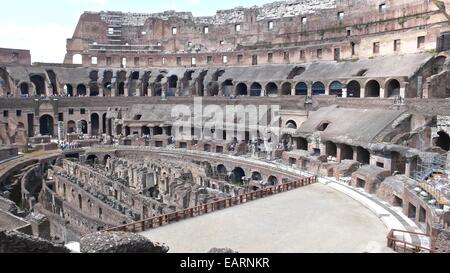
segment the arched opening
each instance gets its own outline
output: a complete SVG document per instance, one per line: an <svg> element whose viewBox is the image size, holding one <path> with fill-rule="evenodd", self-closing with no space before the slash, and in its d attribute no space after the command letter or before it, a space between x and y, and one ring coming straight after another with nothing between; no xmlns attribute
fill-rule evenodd
<svg viewBox="0 0 450 273"><path fill-rule="evenodd" d="M252 84L250 88L250 96L261 96L262 88L262 87L258 82L257 84L256 82Z"/></svg>
<svg viewBox="0 0 450 273"><path fill-rule="evenodd" d="M341 82L337 81L335 81L330 84L330 95L336 96L338 97L342 97L342 91L343 87Z"/></svg>
<svg viewBox="0 0 450 273"><path fill-rule="evenodd" d="M308 149L308 142L306 138L300 137L296 139L296 145L298 150L302 150L307 151Z"/></svg>
<svg viewBox="0 0 450 273"><path fill-rule="evenodd" d="M105 112L102 116L102 133L104 133L104 135L107 131L107 115Z"/></svg>
<svg viewBox="0 0 450 273"><path fill-rule="evenodd" d="M293 129L297 129L298 127L297 128L297 123L295 121L291 120L286 123L286 128Z"/></svg>
<svg viewBox="0 0 450 273"><path fill-rule="evenodd" d="M52 94L54 95L58 95L57 81L55 72L52 70L47 70L47 74L50 81L50 83L52 90Z"/></svg>
<svg viewBox="0 0 450 273"><path fill-rule="evenodd" d="M160 127L158 126L153 128L153 132L155 136L158 135L163 135L163 129Z"/></svg>
<svg viewBox="0 0 450 273"><path fill-rule="evenodd" d="M255 181L259 182L263 180L261 173L255 171L255 172L252 173L252 177L251 177L253 181Z"/></svg>
<svg viewBox="0 0 450 273"><path fill-rule="evenodd" d="M94 112L91 116L91 135L95 136L99 135L100 124L99 115L95 113Z"/></svg>
<svg viewBox="0 0 450 273"><path fill-rule="evenodd" d="M69 84L66 84L64 88L65 92L66 92L67 96L72 97L74 96L73 91L73 86Z"/></svg>
<svg viewBox="0 0 450 273"><path fill-rule="evenodd" d="M129 126L125 126L125 136L130 136L131 134L131 128Z"/></svg>
<svg viewBox="0 0 450 273"><path fill-rule="evenodd" d="M358 147L357 150L357 161L363 164L370 164L370 152L366 149L362 147Z"/></svg>
<svg viewBox="0 0 450 273"><path fill-rule="evenodd" d="M267 96L271 97L275 97L278 96L278 87L275 83L271 82L267 84L266 87Z"/></svg>
<svg viewBox="0 0 450 273"><path fill-rule="evenodd" d="M82 55L80 54L74 54L72 60L72 64L78 64L78 65L82 64Z"/></svg>
<svg viewBox="0 0 450 273"><path fill-rule="evenodd" d="M77 96L86 96L87 94L86 90L87 90L85 85L83 84L79 84L77 87Z"/></svg>
<svg viewBox="0 0 450 273"><path fill-rule="evenodd" d="M44 136L53 136L54 134L54 120L52 116L48 115L43 115L40 119L40 134Z"/></svg>
<svg viewBox="0 0 450 273"><path fill-rule="evenodd" d="M397 172L400 174L405 174L406 168L406 157L401 154L397 152L392 152L392 172Z"/></svg>
<svg viewBox="0 0 450 273"><path fill-rule="evenodd" d="M35 85L35 94L38 96L45 96L46 94L46 92L45 81L43 77L38 75L35 75L30 78L31 82Z"/></svg>
<svg viewBox="0 0 450 273"><path fill-rule="evenodd" d="M223 96L225 96L227 97L231 95L233 90L233 83L231 79L228 79L222 83L222 90Z"/></svg>
<svg viewBox="0 0 450 273"><path fill-rule="evenodd" d="M141 128L142 134L142 136L150 136L150 128L148 126L144 126Z"/></svg>
<svg viewBox="0 0 450 273"><path fill-rule="evenodd" d="M170 97L171 96L175 96L176 94L177 89L178 85L178 77L175 75L174 75L168 78L168 88L167 93L166 95Z"/></svg>
<svg viewBox="0 0 450 273"><path fill-rule="evenodd" d="M68 121L67 126L67 133L70 134L75 133L76 131L76 125L75 121L71 120L72 121Z"/></svg>
<svg viewBox="0 0 450 273"><path fill-rule="evenodd" d="M107 161L111 159L111 156L110 155L106 155L104 157L104 161L105 165L109 162Z"/></svg>
<svg viewBox="0 0 450 273"><path fill-rule="evenodd" d="M231 182L234 184L239 185L243 185L244 183L244 181L245 173L243 169L239 167L237 167L232 171L231 178Z"/></svg>
<svg viewBox="0 0 450 273"><path fill-rule="evenodd" d="M123 129L121 124L120 124L116 126L116 135L120 136L121 134L122 136L122 129Z"/></svg>
<svg viewBox="0 0 450 273"><path fill-rule="evenodd" d="M103 74L103 82L102 80L103 92L104 96L110 97L112 94L111 95L112 88L112 84L113 72L111 71L105 71Z"/></svg>
<svg viewBox="0 0 450 273"><path fill-rule="evenodd" d="M26 83L24 82L20 84L20 88L21 96L26 97L30 96L29 95L29 85Z"/></svg>
<svg viewBox="0 0 450 273"><path fill-rule="evenodd" d="M121 97L125 96L125 84L124 82L120 82L118 85L118 91L117 96Z"/></svg>
<svg viewBox="0 0 450 273"><path fill-rule="evenodd" d="M227 168L223 165L221 164L217 166L217 172L219 175L220 176L224 177L228 175L228 173Z"/></svg>
<svg viewBox="0 0 450 273"><path fill-rule="evenodd" d="M98 157L95 155L89 155L86 160L86 163L92 166L93 166L93 165L98 163Z"/></svg>
<svg viewBox="0 0 450 273"><path fill-rule="evenodd" d="M306 83L304 82L300 82L298 83L297 84L295 88L296 92L297 97L298 96L307 96L308 94L308 87Z"/></svg>
<svg viewBox="0 0 450 273"><path fill-rule="evenodd" d="M136 71L132 73L131 78L133 80L139 80L139 76L140 76L138 71Z"/></svg>
<svg viewBox="0 0 450 273"><path fill-rule="evenodd" d="M281 88L281 91L283 96L290 96L292 92L292 84L288 82L285 83L284 82Z"/></svg>
<svg viewBox="0 0 450 273"><path fill-rule="evenodd" d="M380 97L380 85L376 80L372 80L368 82L367 83L365 89L365 97Z"/></svg>
<svg viewBox="0 0 450 273"><path fill-rule="evenodd" d="M237 96L248 96L247 85L244 83L239 83L236 87L236 92Z"/></svg>
<svg viewBox="0 0 450 273"><path fill-rule="evenodd" d="M81 120L80 122L81 128L82 135L83 134L88 134L88 122L84 120Z"/></svg>
<svg viewBox="0 0 450 273"><path fill-rule="evenodd" d="M341 159L344 160L353 160L353 150L351 146L344 144L342 144L341 147Z"/></svg>
<svg viewBox="0 0 450 273"><path fill-rule="evenodd" d="M270 176L268 179L267 184L271 186L274 186L278 184L278 179L274 176Z"/></svg>
<svg viewBox="0 0 450 273"><path fill-rule="evenodd" d="M97 81L99 77L98 76L98 71L96 70L91 71L89 74L89 78L92 79L90 80L95 82Z"/></svg>
<svg viewBox="0 0 450 273"><path fill-rule="evenodd" d="M326 146L326 156L336 157L337 155L337 145L335 143L328 141L325 146Z"/></svg>
<svg viewBox="0 0 450 273"><path fill-rule="evenodd" d="M439 136L436 142L436 146L441 148L442 149L446 151L449 151L450 149L450 137L446 132L440 131L442 132L438 132L438 136Z"/></svg>
<svg viewBox="0 0 450 273"><path fill-rule="evenodd" d="M398 80L392 79L386 85L387 95L389 98L392 97L396 97L400 96L400 84Z"/></svg>
<svg viewBox="0 0 450 273"><path fill-rule="evenodd" d="M325 85L321 82L315 82L312 87L312 95L315 96L325 95Z"/></svg>
<svg viewBox="0 0 450 273"><path fill-rule="evenodd" d="M91 83L90 86L90 95L91 97L95 97L99 96L100 92L99 91L99 87L97 83Z"/></svg>
<svg viewBox="0 0 450 273"><path fill-rule="evenodd" d="M112 119L108 119L107 122L107 132L106 132L110 137L113 133L112 128L113 128L113 124Z"/></svg>
<svg viewBox="0 0 450 273"><path fill-rule="evenodd" d="M347 86L347 97L352 98L352 97L359 98L361 97L360 90L361 90L361 86L359 82L354 80L350 82L349 82Z"/></svg>

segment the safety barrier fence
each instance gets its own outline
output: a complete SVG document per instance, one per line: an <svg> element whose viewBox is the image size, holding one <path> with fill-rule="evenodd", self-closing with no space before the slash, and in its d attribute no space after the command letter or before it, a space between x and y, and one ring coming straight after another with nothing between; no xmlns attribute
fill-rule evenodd
<svg viewBox="0 0 450 273"><path fill-rule="evenodd" d="M426 234L414 232L399 230L394 229L389 232L387 239L389 241L387 246L397 252L404 253L433 253L433 250L427 247L412 242L412 238L417 237L421 242L420 238L428 240L430 243L430 236ZM407 237L411 237L411 241L407 241Z"/></svg>
<svg viewBox="0 0 450 273"><path fill-rule="evenodd" d="M260 199L296 189L313 184L317 182L317 177L313 176L295 181L243 194L238 196L225 199L194 207L179 211L128 224L108 229L107 231L114 231L135 232L140 232L160 227L187 219L211 213L217 211L236 206Z"/></svg>

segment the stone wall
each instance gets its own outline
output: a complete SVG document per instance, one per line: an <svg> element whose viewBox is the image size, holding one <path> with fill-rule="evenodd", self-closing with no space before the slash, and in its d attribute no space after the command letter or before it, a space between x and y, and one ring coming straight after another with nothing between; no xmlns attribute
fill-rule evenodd
<svg viewBox="0 0 450 273"><path fill-rule="evenodd" d="M59 246L51 243L42 239L37 238L13 231L0 231L0 253L69 253L69 250L63 246Z"/></svg>
<svg viewBox="0 0 450 273"><path fill-rule="evenodd" d="M438 230L432 239L432 246L433 250L437 253L450 253L450 231L448 230Z"/></svg>

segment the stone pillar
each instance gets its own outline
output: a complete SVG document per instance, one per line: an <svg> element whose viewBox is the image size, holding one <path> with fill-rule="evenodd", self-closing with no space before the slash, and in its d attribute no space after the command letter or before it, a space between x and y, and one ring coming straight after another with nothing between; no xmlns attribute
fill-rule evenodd
<svg viewBox="0 0 450 273"><path fill-rule="evenodd" d="M401 87L400 90L400 95L402 98L406 98L406 88L405 87Z"/></svg>
<svg viewBox="0 0 450 273"><path fill-rule="evenodd" d="M265 97L266 96L266 92L265 88L262 88L261 91L261 97Z"/></svg>
<svg viewBox="0 0 450 273"><path fill-rule="evenodd" d="M348 93L347 86L344 86L342 89L342 98L347 98L348 97Z"/></svg>
<svg viewBox="0 0 450 273"><path fill-rule="evenodd" d="M342 159L342 149L341 145L337 145L336 161L339 163L341 163Z"/></svg>
<svg viewBox="0 0 450 273"><path fill-rule="evenodd" d="M360 98L365 98L365 88L361 87L360 90Z"/></svg>
<svg viewBox="0 0 450 273"><path fill-rule="evenodd" d="M353 151L353 159L354 161L358 161L358 152L357 154L358 150L357 152L358 149L356 147L352 147Z"/></svg>
<svg viewBox="0 0 450 273"><path fill-rule="evenodd" d="M291 96L295 96L296 94L296 90L294 86L291 90Z"/></svg>
<svg viewBox="0 0 450 273"><path fill-rule="evenodd" d="M384 88L380 87L380 98L387 98L387 95Z"/></svg>
<svg viewBox="0 0 450 273"><path fill-rule="evenodd" d="M325 95L328 96L330 95L330 85L328 84L326 85L325 86Z"/></svg>

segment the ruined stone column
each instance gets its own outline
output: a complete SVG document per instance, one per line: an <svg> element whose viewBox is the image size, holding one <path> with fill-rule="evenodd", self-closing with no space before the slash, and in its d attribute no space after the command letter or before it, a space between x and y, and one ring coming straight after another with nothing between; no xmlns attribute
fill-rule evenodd
<svg viewBox="0 0 450 273"><path fill-rule="evenodd" d="M342 98L347 98L348 97L348 93L347 86L343 86L342 89Z"/></svg>

